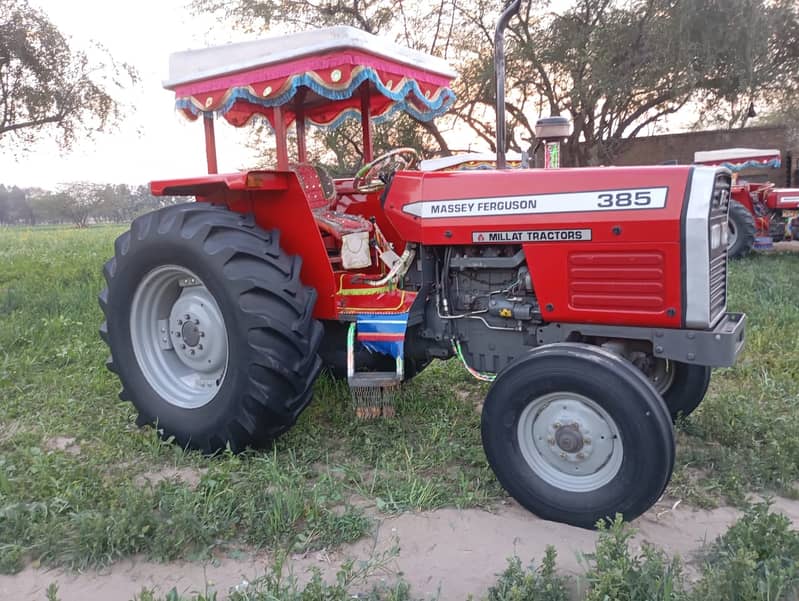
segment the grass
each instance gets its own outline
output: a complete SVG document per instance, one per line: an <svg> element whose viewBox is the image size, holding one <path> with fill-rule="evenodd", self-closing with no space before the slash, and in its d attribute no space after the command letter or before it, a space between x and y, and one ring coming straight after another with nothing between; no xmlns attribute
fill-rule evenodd
<svg viewBox="0 0 799 601"><path fill-rule="evenodd" d="M356 420L349 408L347 387L325 378L317 384L316 400L297 426L270 451L208 458L162 442L153 430L136 428L133 406L117 401L118 381L103 365L108 352L96 334L101 317L95 296L103 286L100 269L122 227L100 227L87 230L0 230L0 428L0 572L14 572L30 561L76 568L105 564L137 552L158 560L207 557L236 544L304 551L354 541L370 531L370 520L359 507L365 502L384 512L489 504L503 495L486 462L479 443L479 419L472 405L451 394L453 387L479 390L464 373L445 365L434 366L399 400L397 420L366 423ZM165 469L196 472L195 483L171 479L149 483L141 477Z"/></svg>
<svg viewBox="0 0 799 601"><path fill-rule="evenodd" d="M799 395L799 254L777 254L773 255L755 255L731 265L729 310L747 312L747 338L744 352L735 368L715 371L708 395L696 413L680 427L677 467L669 492L698 504L713 505L721 498L740 504L748 492L765 490L795 497L799 471L799 413L795 410Z"/></svg>
<svg viewBox="0 0 799 601"><path fill-rule="evenodd" d="M209 458L163 443L152 429L137 429L133 407L117 401L118 383L103 365L108 352L96 334L101 317L95 296L103 286L100 269L122 227L99 227L88 229L0 229L0 521L0 572L13 573L29 562L78 568L105 564L136 553L159 560L211 557L241 545L300 551L333 546L358 539L371 530L370 512L390 513L450 506L489 506L504 497L482 454L476 405L488 388L472 380L455 362L435 363L409 385L397 403L397 420L358 422L349 407L346 387L326 378L318 381L315 400L296 426L269 451ZM732 265L730 309L749 313L747 351L737 367L717 372L701 410L680 426L679 458L670 494L701 504L714 504L726 498L739 502L753 489L790 493L799 477L799 414L794 407L799 391L796 375L799 352L799 254L754 257ZM192 475L184 478L145 478L160 470Z"/></svg>
<svg viewBox="0 0 799 601"><path fill-rule="evenodd" d="M684 566L681 557L672 557L645 542L638 551L633 549L632 538L636 532L618 516L613 522L601 524L594 552L581 557L585 571L574 580L558 574L557 557L554 547L548 547L539 567L532 563L525 569L519 557L510 557L507 567L479 601L795 601L799 592L799 532L792 529L787 517L770 512L768 502L749 506L743 516L724 534L707 546L698 561L701 574L695 583L689 587L683 574ZM414 595L406 580L400 577L390 582L375 578L397 553L396 547L365 561L343 563L332 581L325 581L317 569L312 569L304 584L284 564L285 556L280 557L265 575L235 587L227 597L231 601L343 601L351 599L370 601L423 601ZM205 592L181 597L174 588L163 597L151 589L143 589L132 601L219 601L218 592L207 585ZM58 601L58 588L53 585L48 589L48 600ZM471 595L466 601L477 601Z"/></svg>

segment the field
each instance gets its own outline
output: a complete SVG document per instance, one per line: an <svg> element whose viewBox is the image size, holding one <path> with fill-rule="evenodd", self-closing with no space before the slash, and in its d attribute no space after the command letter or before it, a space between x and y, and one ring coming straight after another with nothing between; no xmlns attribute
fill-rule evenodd
<svg viewBox="0 0 799 601"><path fill-rule="evenodd" d="M117 401L118 382L103 366L108 352L96 334L101 318L95 296L103 286L100 269L122 227L100 227L89 229L0 229L0 574L33 573L46 584L48 566L79 570L112 564L131 557L159 562L269 556L309 557L374 537L377 525L388 517L445 508L498 510L509 503L488 467L479 441L479 404L487 386L476 382L454 361L434 364L406 388L399 402L397 419L367 423L356 420L349 406L347 388L325 377L318 382L314 401L295 428L267 451L207 458L161 441L154 430L136 428L133 407ZM732 265L729 309L748 313L747 349L736 368L715 371L708 397L695 415L680 424L677 466L663 507L743 507L753 493L795 499L799 472L799 253L778 253L752 257ZM620 544L621 530L600 538L595 551L601 557L601 542ZM799 547L786 546L797 554L782 558L789 563L799 563ZM767 523L763 513L753 512L750 523ZM379 556L369 568L385 576ZM504 577L525 581L523 568ZM0 592L15 581L8 575L0 580ZM790 527L768 523L790 538Z"/></svg>

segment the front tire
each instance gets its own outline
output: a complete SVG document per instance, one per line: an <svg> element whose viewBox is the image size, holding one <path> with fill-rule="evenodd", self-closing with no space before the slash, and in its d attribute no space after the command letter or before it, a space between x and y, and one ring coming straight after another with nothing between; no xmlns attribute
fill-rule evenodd
<svg viewBox="0 0 799 601"><path fill-rule="evenodd" d="M139 217L115 242L115 256L103 267L107 285L99 298L106 320L100 332L112 352L108 367L119 376L123 388L119 398L132 402L139 412L138 425L156 423L163 438L173 437L179 445L211 453L229 447L234 451L265 445L292 425L311 399L313 383L322 366L316 352L322 337L322 326L311 317L317 294L299 281L301 259L287 255L280 249L278 233L263 231L247 216L201 202L168 207Z"/></svg>
<svg viewBox="0 0 799 601"><path fill-rule="evenodd" d="M498 376L488 393L482 413L482 440L488 460L503 487L523 506L540 517L585 528L595 527L597 521L620 513L628 520L635 518L652 506L662 494L670 478L674 463L675 445L669 412L663 401L643 374L629 362L606 350L584 344L560 343L539 347L518 358Z"/></svg>

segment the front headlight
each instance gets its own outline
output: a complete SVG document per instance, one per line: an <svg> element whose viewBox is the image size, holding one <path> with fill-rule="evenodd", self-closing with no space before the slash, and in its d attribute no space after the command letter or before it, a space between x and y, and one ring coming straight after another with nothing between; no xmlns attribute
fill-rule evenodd
<svg viewBox="0 0 799 601"><path fill-rule="evenodd" d="M721 224L714 224L711 229L711 249L714 250L718 249L721 245L722 241L722 228Z"/></svg>

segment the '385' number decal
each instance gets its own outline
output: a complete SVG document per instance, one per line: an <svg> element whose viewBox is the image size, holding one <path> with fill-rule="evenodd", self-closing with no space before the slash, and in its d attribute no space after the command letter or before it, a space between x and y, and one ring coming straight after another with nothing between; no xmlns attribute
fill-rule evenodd
<svg viewBox="0 0 799 601"><path fill-rule="evenodd" d="M623 191L602 193L598 194L598 202L597 206L600 208L617 208L646 207L652 205L652 190L637 190L635 191Z"/></svg>

